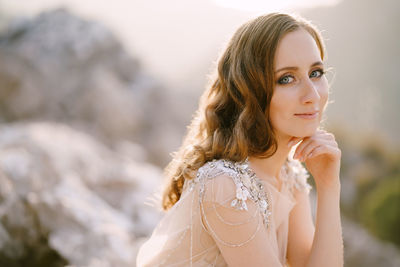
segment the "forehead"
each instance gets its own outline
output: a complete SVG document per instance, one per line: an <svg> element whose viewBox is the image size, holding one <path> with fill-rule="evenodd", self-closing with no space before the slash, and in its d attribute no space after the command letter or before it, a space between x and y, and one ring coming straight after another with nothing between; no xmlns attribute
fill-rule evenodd
<svg viewBox="0 0 400 267"><path fill-rule="evenodd" d="M314 39L306 30L302 29L298 29L298 30L288 33L279 41L277 49L275 55L275 64L274 68L277 69L290 66L297 67L301 67L305 66L308 67L315 62L321 61L320 51Z"/></svg>

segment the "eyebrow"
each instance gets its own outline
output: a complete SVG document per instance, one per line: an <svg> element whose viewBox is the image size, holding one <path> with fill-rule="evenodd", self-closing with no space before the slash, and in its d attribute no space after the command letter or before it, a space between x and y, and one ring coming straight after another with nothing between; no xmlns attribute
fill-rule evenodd
<svg viewBox="0 0 400 267"><path fill-rule="evenodd" d="M297 70L298 68L299 67L289 66L288 67L284 67L279 69L274 72L277 73L284 70ZM322 65L324 64L320 61L316 61L318 62L314 62L310 67L319 66L317 65Z"/></svg>

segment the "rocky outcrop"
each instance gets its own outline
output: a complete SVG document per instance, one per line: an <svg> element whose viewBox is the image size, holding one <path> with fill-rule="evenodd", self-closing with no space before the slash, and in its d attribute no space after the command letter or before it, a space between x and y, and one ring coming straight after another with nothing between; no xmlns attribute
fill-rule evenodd
<svg viewBox="0 0 400 267"><path fill-rule="evenodd" d="M17 259L27 254L27 244L40 244L41 240L47 240L48 250L55 251L70 264L78 266L100 266L99 261L105 266L135 266L136 249L140 243L140 238L149 234L159 219L160 214L153 208L145 203L160 184L161 170L148 164L134 162L131 158L112 151L86 134L78 132L63 124L31 123L4 126L0 128L0 250L9 258Z"/></svg>
<svg viewBox="0 0 400 267"><path fill-rule="evenodd" d="M73 15L63 8L43 13L31 19L14 20L0 37L0 121L4 122L41 120L63 122L100 138L103 142L112 145L125 140L141 143L149 154L148 159L156 163L166 163L167 156L176 145L176 138L178 130L174 125L173 115L169 112L178 109L172 100L180 100L167 92L154 77L146 73L136 58L130 55L112 32L100 23L83 19Z"/></svg>

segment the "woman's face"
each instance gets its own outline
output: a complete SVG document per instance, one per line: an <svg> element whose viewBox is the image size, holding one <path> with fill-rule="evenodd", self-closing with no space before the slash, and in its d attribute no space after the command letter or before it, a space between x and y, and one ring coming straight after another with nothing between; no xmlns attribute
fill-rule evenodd
<svg viewBox="0 0 400 267"><path fill-rule="evenodd" d="M318 46L312 36L305 29L300 29L286 34L279 42L275 56L275 87L270 106L270 119L275 132L278 138L289 138L293 136L300 137L311 136L317 129L320 123L323 111L328 98L328 84L324 72L323 65ZM300 115L298 114L313 113L315 115Z"/></svg>

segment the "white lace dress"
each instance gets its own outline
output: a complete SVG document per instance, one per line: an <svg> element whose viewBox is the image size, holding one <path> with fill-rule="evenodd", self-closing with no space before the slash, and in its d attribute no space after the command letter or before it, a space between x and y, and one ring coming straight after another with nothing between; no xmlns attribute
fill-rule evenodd
<svg viewBox="0 0 400 267"><path fill-rule="evenodd" d="M228 266L233 264L225 260L223 254L228 259L231 253L240 253L245 256L239 258L243 261L235 262L235 266L248 266L249 257L260 257L260 261L267 266L286 266L286 253L288 238L288 228L289 214L295 203L294 190L301 190L309 193L311 186L307 183L308 173L299 161L288 159L282 167L280 174L281 185L279 189L276 180L262 180L256 177L255 173L250 168L247 160L243 162L233 162L225 160L214 160L205 164L198 170L196 178L185 182L182 195L179 201L168 211L155 229L151 236L140 248L137 259L137 266Z"/></svg>

